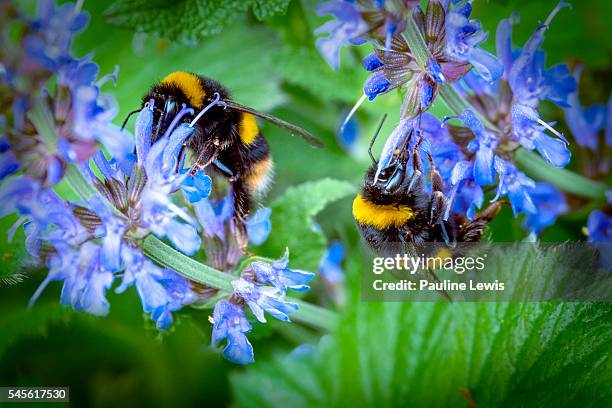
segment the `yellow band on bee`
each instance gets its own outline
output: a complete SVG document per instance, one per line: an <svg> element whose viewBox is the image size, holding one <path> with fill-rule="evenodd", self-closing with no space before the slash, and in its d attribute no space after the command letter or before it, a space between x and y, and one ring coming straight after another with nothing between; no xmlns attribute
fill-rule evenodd
<svg viewBox="0 0 612 408"><path fill-rule="evenodd" d="M177 86L187 97L191 106L197 109L203 109L203 101L206 96L206 93L202 86L200 79L196 75L182 71L176 71L166 76L161 82L163 84L169 84Z"/></svg>
<svg viewBox="0 0 612 408"><path fill-rule="evenodd" d="M242 115L239 126L239 136L242 142L248 145L252 143L255 139L259 133L259 131L254 115L247 113L242 113Z"/></svg>
<svg viewBox="0 0 612 408"><path fill-rule="evenodd" d="M385 205L378 205L364 199L361 195L357 195L353 203L353 215L355 219L359 224L372 226L379 229L385 229L391 227L399 227L409 220L414 218L415 214L413 210L407 206Z"/></svg>

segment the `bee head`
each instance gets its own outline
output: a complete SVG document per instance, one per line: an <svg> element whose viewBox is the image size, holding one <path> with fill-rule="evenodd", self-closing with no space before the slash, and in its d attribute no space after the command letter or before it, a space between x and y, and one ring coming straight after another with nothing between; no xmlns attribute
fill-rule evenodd
<svg viewBox="0 0 612 408"><path fill-rule="evenodd" d="M178 119L182 122L189 122L193 116L194 113L192 109L181 112L180 119L177 115L188 106L180 100L180 96L158 92L154 90L144 97L150 97L145 102L143 98L143 106L151 106L153 111L153 138L156 139L165 133L174 119Z"/></svg>
<svg viewBox="0 0 612 408"><path fill-rule="evenodd" d="M365 177L363 187L363 192L370 200L379 204L390 204L400 199L405 199L415 194L416 191L421 188L422 181L419 172L416 172L413 168L412 162L415 158L412 153L407 141L399 146L386 166L379 170L379 163L375 161L370 168Z"/></svg>

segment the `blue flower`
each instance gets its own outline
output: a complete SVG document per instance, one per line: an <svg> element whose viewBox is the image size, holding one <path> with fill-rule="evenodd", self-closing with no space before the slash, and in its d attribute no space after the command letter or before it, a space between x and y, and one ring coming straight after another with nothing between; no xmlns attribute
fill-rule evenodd
<svg viewBox="0 0 612 408"><path fill-rule="evenodd" d="M317 14L321 16L326 15L330 15L335 16L336 20L329 21L315 31L315 34L329 32L329 37L317 39L316 45L324 58L334 69L338 69L339 63L339 51L342 46L351 44L362 43L363 41L360 37L364 35L368 28L367 23L362 19L361 14L356 4L348 1L333 1L320 4L317 8Z"/></svg>
<svg viewBox="0 0 612 408"><path fill-rule="evenodd" d="M93 86L99 72L99 66L91 60L91 56L87 56L79 60L71 60L62 65L57 71L58 83L67 86L74 94L80 87Z"/></svg>
<svg viewBox="0 0 612 408"><path fill-rule="evenodd" d="M370 76L366 81L363 88L365 94L369 100L374 100L379 94L383 94L390 90L392 85L390 81L385 77L384 71L380 70L370 75Z"/></svg>
<svg viewBox="0 0 612 408"><path fill-rule="evenodd" d="M538 235L547 227L553 225L559 214L563 214L569 210L565 197L557 188L552 185L545 183L536 183L535 188L528 193L537 209L537 213L527 213L523 224L526 229Z"/></svg>
<svg viewBox="0 0 612 408"><path fill-rule="evenodd" d="M0 180L2 180L6 177L16 172L19 168L19 163L16 158L14 153L10 149L10 144L5 136L0 136Z"/></svg>
<svg viewBox="0 0 612 408"><path fill-rule="evenodd" d="M436 60L430 57L428 60L427 67L427 71L430 76L438 83L446 83L447 81L442 68L436 61Z"/></svg>
<svg viewBox="0 0 612 408"><path fill-rule="evenodd" d="M106 270L113 272L121 270L121 251L124 235L127 229L126 223L122 220L115 216L102 200L98 196L94 196L89 201L88 206L101 219L101 225L95 230L95 235L102 238L102 243L101 260L103 265Z"/></svg>
<svg viewBox="0 0 612 408"><path fill-rule="evenodd" d="M110 306L105 293L112 285L114 278L113 273L104 269L100 262L100 247L92 242L86 242L76 250L64 248L49 260L49 280L64 280L61 295L61 304L72 307L75 311L83 311L98 316L103 316L109 313Z"/></svg>
<svg viewBox="0 0 612 408"><path fill-rule="evenodd" d="M271 231L271 220L270 222L271 209L267 208L260 208L252 215L247 219L246 224L247 232L249 240L253 245L260 245L266 241Z"/></svg>
<svg viewBox="0 0 612 408"><path fill-rule="evenodd" d="M98 88L94 86L82 86L77 89L73 98L73 105L74 118L73 129L75 136L85 140L95 139L104 145L116 160L122 160L131 155L135 147L133 139L112 122L118 111L116 104L113 98L106 96L101 99Z"/></svg>
<svg viewBox="0 0 612 408"><path fill-rule="evenodd" d="M437 91L437 86L435 82L431 80L429 76L424 76L421 80L417 82L418 89L419 95L420 109L425 110L429 109Z"/></svg>
<svg viewBox="0 0 612 408"><path fill-rule="evenodd" d="M340 146L345 150L350 153L355 152L358 146L359 125L353 116L347 121L342 123L339 128L338 132L336 134L336 138Z"/></svg>
<svg viewBox="0 0 612 408"><path fill-rule="evenodd" d="M284 301L278 294L278 288L258 285L241 278L231 282L234 289L234 293L240 296L247 304L255 316L260 322L265 323L264 311L278 319L284 321L289 321L289 315L298 309L298 305L294 303Z"/></svg>
<svg viewBox="0 0 612 408"><path fill-rule="evenodd" d="M508 81L513 92L515 99L522 104L535 107L541 99L547 99L563 107L568 107L567 98L576 88L576 83L569 70L565 64L558 64L546 71L545 66L545 53L539 49L544 39L544 33L559 10L569 4L560 2L551 13L543 25L539 26L521 50L517 58L513 60L511 69L508 74ZM504 36L498 39L498 44L504 49L502 50L506 64L513 53L509 46L510 27L506 22L502 30L497 32Z"/></svg>
<svg viewBox="0 0 612 408"><path fill-rule="evenodd" d="M495 135L484 127L484 126L471 110L466 109L463 113L461 118L464 124L473 132L476 137L468 145L468 150L475 153L475 159L473 171L474 180L481 186L493 184L495 177L494 161L495 157L494 151L497 146L497 139Z"/></svg>
<svg viewBox="0 0 612 408"><path fill-rule="evenodd" d="M571 153L567 147L567 143L562 134L556 131L548 124L541 120L536 110L530 106L518 104L514 104L511 111L513 135L517 138L520 144L528 150L536 149L549 163L557 167L564 167L570 162ZM560 138L554 138L549 136L544 133L545 128L551 130Z"/></svg>
<svg viewBox="0 0 612 408"><path fill-rule="evenodd" d="M339 49L346 45L359 45L369 40L379 40L386 48L390 48L393 36L403 31L406 25L406 19L412 8L416 7L419 1L413 0L394 2L391 7L386 7L385 1L371 0L359 1L339 0L320 4L317 8L317 15L332 15L336 19L327 22L316 30L314 34L329 33L328 37L318 39L316 44L321 54L334 69L338 69L339 61Z"/></svg>
<svg viewBox="0 0 612 408"><path fill-rule="evenodd" d="M181 186L181 188L187 200L192 203L196 202L208 197L212 188L212 181L210 177L205 174L203 170L200 170L192 175L186 168L185 172L186 176Z"/></svg>
<svg viewBox="0 0 612 408"><path fill-rule="evenodd" d="M217 203L207 199L199 201L193 204L193 206L197 219L203 230L205 236L209 238L216 237L224 241L226 234L226 225L231 219L233 212L233 202L231 194L229 194Z"/></svg>
<svg viewBox="0 0 612 408"><path fill-rule="evenodd" d="M191 255L198 251L201 245L201 240L195 226L195 222L185 210L180 208L173 203L169 196L169 191L165 189L161 190L156 189L152 186L148 186L143 190L141 198L142 210L142 225L148 229L154 234L160 238L167 237L176 248L188 255ZM188 222L184 223L179 221L174 217L178 216Z"/></svg>
<svg viewBox="0 0 612 408"><path fill-rule="evenodd" d="M386 140L385 144L383 147L377 167L373 183L377 182L378 178L383 171L389 167L395 156L397 149L404 144L410 134L415 131L415 127L417 124L417 118L413 118L411 119L402 119ZM416 143L415 137L411 138L411 142ZM426 145L422 145L422 149L425 150ZM404 147L409 149L412 147L410 146Z"/></svg>
<svg viewBox="0 0 612 408"><path fill-rule="evenodd" d="M186 175L180 175L175 172L178 162L178 156L182 144L193 131L193 128L184 123L175 129L169 129L166 135L149 148L147 143L143 141L151 138L151 134L146 133L151 129L147 126L136 129L140 132L136 135L141 151L147 151L144 167L147 177L147 182L142 192L141 197L142 214L141 218L143 226L159 237L166 237L180 250L190 255L196 252L201 247L201 240L197 232L195 220L183 209L174 204L170 195L180 188ZM182 223L174 218L178 216L187 223ZM149 110L146 106L143 110Z"/></svg>
<svg viewBox="0 0 612 408"><path fill-rule="evenodd" d="M429 150L437 169L444 181L448 181L451 175L452 170L457 163L465 158L461 149L452 139L447 128L442 126L442 122L433 114L426 112L421 115L420 124L420 129L421 133L428 141L430 146Z"/></svg>
<svg viewBox="0 0 612 408"><path fill-rule="evenodd" d="M188 280L171 270L160 268L144 257L139 249L124 245L121 254L124 264L124 273L122 283L117 289L117 293L123 293L129 286L135 285L140 298L144 312L151 313L152 320L156 321L156 325L159 330L166 330L173 322L172 312L177 311L186 305L196 302L199 297Z"/></svg>
<svg viewBox="0 0 612 408"><path fill-rule="evenodd" d="M282 258L271 263L260 261L253 262L249 268L255 275L257 282L263 284L267 283L272 285L279 290L281 294L285 293L288 288L297 291L305 291L311 288L306 284L311 281L315 275L311 273L299 270L287 268L289 262L287 254Z"/></svg>
<svg viewBox="0 0 612 408"><path fill-rule="evenodd" d="M536 214L538 210L531 197L531 194L534 190L536 186L535 182L517 169L512 163L496 157L495 160L495 168L500 177L499 183L494 201L503 195L507 195L514 213L516 215L521 212Z"/></svg>
<svg viewBox="0 0 612 408"><path fill-rule="evenodd" d="M55 71L63 64L72 60L70 53L73 35L84 29L89 19L87 13L77 10L72 3L66 3L56 8L55 0L40 0L38 6L37 19L31 22L32 33L28 34L23 41L23 45L30 57L50 71Z"/></svg>
<svg viewBox="0 0 612 408"><path fill-rule="evenodd" d="M54 191L40 187L40 183L26 176L19 176L7 180L0 186L0 218L15 212L20 214L20 218L12 229L12 231L27 220L27 248L33 256L38 256L42 239L48 241L53 245L77 245L85 241L88 235L87 231L82 227L65 202L60 199Z"/></svg>
<svg viewBox="0 0 612 408"><path fill-rule="evenodd" d="M484 79L490 82L497 80L503 74L503 66L496 57L478 47L487 37L487 33L481 31L480 22L474 19L468 19L472 7L464 5L462 8L449 12L446 17L446 52L449 57L460 62L468 62L475 67L475 68Z"/></svg>
<svg viewBox="0 0 612 408"><path fill-rule="evenodd" d="M322 258L319 265L319 274L324 280L326 282L330 284L335 285L343 283L345 277L341 264L345 256L345 252L344 247L340 241L333 241Z"/></svg>
<svg viewBox="0 0 612 408"><path fill-rule="evenodd" d="M227 339L227 343L223 351L224 357L231 362L238 364L248 364L254 362L254 355L253 348L245 335L253 328L246 318L243 307L226 300L221 300L216 304L213 314L213 321L212 342L213 346L217 346L222 340Z"/></svg>
<svg viewBox="0 0 612 408"><path fill-rule="evenodd" d="M606 124L606 107L602 104L595 104L588 107L582 107L579 100L578 93L578 88L568 96L568 102L570 106L564 109L565 117L567 123L574 136L575 141L579 146L588 148L595 151L599 148L599 132ZM574 77L578 84L582 69L581 67L575 70Z"/></svg>
<svg viewBox="0 0 612 408"><path fill-rule="evenodd" d="M612 147L612 95L609 99L606 112L606 117L605 122L606 120L605 133L605 142L607 146Z"/></svg>
<svg viewBox="0 0 612 408"><path fill-rule="evenodd" d="M450 179L451 191L448 204L444 218L448 219L451 212L461 214L465 214L469 219L473 219L475 214L476 209L481 207L484 201L484 193L481 186L474 181L474 164L465 160L461 160L453 167Z"/></svg>
<svg viewBox="0 0 612 408"><path fill-rule="evenodd" d="M372 53L367 56L362 60L362 64L364 68L368 71L374 71L380 68L384 65L383 61L375 54L377 53Z"/></svg>
<svg viewBox="0 0 612 408"><path fill-rule="evenodd" d="M612 217L599 210L594 210L589 216L587 223L587 229L590 242L604 243L608 243L612 242Z"/></svg>

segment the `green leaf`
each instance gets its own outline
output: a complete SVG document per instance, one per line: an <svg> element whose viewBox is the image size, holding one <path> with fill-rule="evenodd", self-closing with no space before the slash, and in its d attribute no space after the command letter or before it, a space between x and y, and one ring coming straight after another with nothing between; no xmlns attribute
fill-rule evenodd
<svg viewBox="0 0 612 408"><path fill-rule="evenodd" d="M285 12L290 0L275 0L271 1L257 0L179 0L171 2L164 0L129 0L114 3L105 13L108 23L140 32L150 33L187 44L195 44L208 36L219 34L228 25L234 22L238 16L252 7L255 15L260 20L275 14Z"/></svg>
<svg viewBox="0 0 612 408"><path fill-rule="evenodd" d="M314 227L313 218L329 204L355 192L354 186L345 181L329 179L324 179L313 182L307 182L295 187L290 188L271 205L272 211L271 220L273 232L261 250L270 256L279 257L287 246L291 249L291 267L315 270L325 250L326 240L323 234Z"/></svg>
<svg viewBox="0 0 612 408"><path fill-rule="evenodd" d="M253 11L256 17L260 20L262 20L270 16L277 14L283 14L285 13L290 2L290 0L253 0Z"/></svg>
<svg viewBox="0 0 612 408"><path fill-rule="evenodd" d="M24 235L22 229L18 228L14 236L9 241L7 232L16 221L16 217L8 217L0 221L0 288L4 286L17 284L22 282L26 276L26 267L34 266L35 262L31 258L26 249L24 243Z"/></svg>
<svg viewBox="0 0 612 408"><path fill-rule="evenodd" d="M304 47L287 45L278 49L275 59L280 62L277 67L280 75L289 83L299 86L318 98L334 101L344 102L352 105L358 100L362 92L361 87L368 74L356 64L343 64L338 72L334 72L324 60L316 49Z"/></svg>
<svg viewBox="0 0 612 408"><path fill-rule="evenodd" d="M609 344L612 340L612 303L483 302L479 303L406 302L368 303L354 298L337 331L309 352L299 351L250 367L244 373L233 376L233 387L238 407L270 407L282 404L294 407L325 406L370 406L383 407L406 406L467 406L470 399L478 406L554 407L559 406L609 406L612 401L612 361ZM550 258L535 250L512 259L500 259L498 263L520 275L554 262L554 253ZM555 274L554 268L542 268L542 273ZM536 285L523 288L530 291L541 287Z"/></svg>
<svg viewBox="0 0 612 408"><path fill-rule="evenodd" d="M267 111L285 102L285 97L280 90L280 79L276 73L275 51L278 46L278 41L266 27L249 24L244 17L239 16L231 30L227 30L222 35L210 37L193 47L180 44L151 36L135 35L132 31L120 30L110 26L100 15L107 1L85 2L85 6L92 16L90 27L75 39L75 54L84 55L95 49L95 61L99 64L101 73L111 72L117 64L120 68L118 85L114 90L109 82L103 91L112 91L121 109L116 119L116 124L121 124L127 113L140 105L142 97L152 85L170 73L179 70L193 72L219 81L229 89L236 101L261 111ZM127 129L133 131L133 121L129 121ZM104 35L105 41L100 43L100 35ZM117 47L118 43L126 46Z"/></svg>
<svg viewBox="0 0 612 408"><path fill-rule="evenodd" d="M7 348L14 343L25 337L40 336L44 336L50 324L55 323L68 321L72 311L55 303L43 303L39 302L32 310L27 309L22 306L15 306L3 308L3 312L0 318L0 357L4 354Z"/></svg>

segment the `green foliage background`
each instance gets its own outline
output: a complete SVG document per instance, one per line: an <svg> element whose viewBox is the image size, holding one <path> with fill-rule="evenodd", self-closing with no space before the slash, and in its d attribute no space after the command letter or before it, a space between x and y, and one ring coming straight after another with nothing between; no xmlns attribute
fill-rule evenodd
<svg viewBox="0 0 612 408"><path fill-rule="evenodd" d="M351 200L368 165L365 146L383 111L391 115L384 128L389 132L397 118L400 97L392 93L366 105L359 113L361 148L351 156L336 143L335 134L341 116L359 96L366 73L359 67L359 58L369 52L367 47L343 51L340 73L332 72L315 50L313 32L324 20L314 15L315 1L299 0L226 2L179 0L170 3L159 0L91 1L84 3L92 18L88 29L77 37L75 45L79 57L93 51L103 74L120 65L119 85L113 91L122 109L117 121L136 106L149 85L175 69L190 70L218 79L231 88L238 101L304 126L326 142L327 149L319 151L267 124L261 125L271 145L276 167L276 182L265 203L274 209L272 240L256 252L276 257L287 242L296 267L315 269L328 239L341 239L347 246L346 270L348 299L338 331L325 336L306 327L276 323L256 326L251 336L258 362L246 369L226 362L210 346L210 327L207 310L187 310L177 315L177 323L166 333L158 333L142 313L135 290L119 296L110 293L111 314L103 319L75 313L58 305L60 284L52 284L30 312L25 305L44 275L25 259L20 231L12 244L6 242L5 232L16 219L0 219L0 280L11 275L19 284L0 283L0 385L69 385L74 406L213 406L234 404L238 406L401 406L405 405L466 406L470 397L480 406L565 406L579 404L598 406L612 404L611 372L612 308L607 304L365 304L358 298L359 275L365 260L350 214ZM582 93L583 103L606 102L610 91L611 6L604 0L575 1L573 11L562 10L545 37L548 65L562 61L587 64ZM491 35L487 45L492 48L496 22L517 10L522 23L514 28L514 44L522 44L556 4L556 1L476 1L475 12ZM586 211L563 216L543 237L547 241L581 240ZM491 239L504 242L521 240L525 234L508 209L492 223ZM176 11L184 8L205 19L201 25L167 16L149 23L160 7ZM545 118L563 123L561 111L547 105ZM171 39L133 33L130 27L151 31ZM333 308L328 299L310 294L307 298ZM308 220L314 216L323 233L313 231ZM517 271L531 264L515 259ZM433 112L445 114L445 106L437 104ZM293 350L304 342L315 347ZM311 184L301 184L326 178L337 179ZM138 25L143 12L148 20ZM324 293L315 283L314 292ZM575 159L569 167L579 168Z"/></svg>

